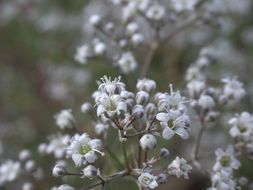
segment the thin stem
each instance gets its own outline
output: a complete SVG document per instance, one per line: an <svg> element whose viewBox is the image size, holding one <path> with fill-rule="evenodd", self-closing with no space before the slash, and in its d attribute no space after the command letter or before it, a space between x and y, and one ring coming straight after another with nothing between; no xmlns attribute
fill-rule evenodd
<svg viewBox="0 0 253 190"><path fill-rule="evenodd" d="M203 133L205 129L205 127L203 119L200 118L201 128L197 136L197 138L194 151L194 157L193 157L196 162L199 158L199 151L200 147L201 139L203 135Z"/></svg>
<svg viewBox="0 0 253 190"><path fill-rule="evenodd" d="M144 78L147 74L148 71L154 55L157 48L158 48L158 44L157 42L153 42L155 43L151 44L150 48L144 63L141 73L139 78Z"/></svg>
<svg viewBox="0 0 253 190"><path fill-rule="evenodd" d="M144 158L146 164L148 161L148 151L145 151L145 153Z"/></svg>
<svg viewBox="0 0 253 190"><path fill-rule="evenodd" d="M141 167L142 155L142 149L140 145L138 147L138 167L140 168ZM139 141L141 137L140 135L139 139ZM139 142L138 143L139 145Z"/></svg>
<svg viewBox="0 0 253 190"><path fill-rule="evenodd" d="M125 160L125 164L128 171L130 172L131 170L129 163L128 157L127 154L125 142L121 142L123 151L124 158Z"/></svg>
<svg viewBox="0 0 253 190"><path fill-rule="evenodd" d="M106 185L110 182L120 177L123 177L130 174L129 173L127 170L124 170L119 172L113 173L113 174L109 176L103 177L103 181L101 180L100 182L93 184L92 185L81 188L80 190L88 190L98 186L102 185L102 188L106 188Z"/></svg>

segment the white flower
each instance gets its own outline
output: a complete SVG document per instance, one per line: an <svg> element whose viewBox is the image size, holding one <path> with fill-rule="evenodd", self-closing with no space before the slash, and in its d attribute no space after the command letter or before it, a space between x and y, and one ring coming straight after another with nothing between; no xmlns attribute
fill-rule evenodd
<svg viewBox="0 0 253 190"><path fill-rule="evenodd" d="M126 32L131 35L132 35L138 31L139 27L139 25L135 22L131 22L127 24L126 28Z"/></svg>
<svg viewBox="0 0 253 190"><path fill-rule="evenodd" d="M134 45L138 45L142 43L144 40L144 36L142 34L138 33L134 34L131 38L131 40Z"/></svg>
<svg viewBox="0 0 253 190"><path fill-rule="evenodd" d="M212 176L211 178L212 184L213 187L208 189L209 190L234 190L238 189L236 187L235 179L233 179L233 176L228 173L227 173L220 171L219 172L215 172Z"/></svg>
<svg viewBox="0 0 253 190"><path fill-rule="evenodd" d="M138 182L139 182L141 186L146 187L152 189L156 188L157 186L158 188L158 184L156 180L155 179L156 177L151 174L147 172L145 172L141 174L138 178Z"/></svg>
<svg viewBox="0 0 253 190"><path fill-rule="evenodd" d="M190 97L197 97L202 93L205 88L205 82L203 81L197 80L194 80L190 81L187 85L188 90L190 95Z"/></svg>
<svg viewBox="0 0 253 190"><path fill-rule="evenodd" d="M197 0L171 0L172 7L178 12L185 11L193 11L195 7L195 5L197 2Z"/></svg>
<svg viewBox="0 0 253 190"><path fill-rule="evenodd" d="M94 47L94 52L96 55L100 55L104 54L106 50L106 47L105 43L101 42L99 42L95 44Z"/></svg>
<svg viewBox="0 0 253 190"><path fill-rule="evenodd" d="M55 116L56 124L56 125L62 129L69 128L73 128L73 126L75 122L75 120L71 112L73 112L70 109L68 110L63 110Z"/></svg>
<svg viewBox="0 0 253 190"><path fill-rule="evenodd" d="M60 186L55 190L75 190L73 187L66 184L64 184Z"/></svg>
<svg viewBox="0 0 253 190"><path fill-rule="evenodd" d="M62 158L65 154L65 150L68 145L69 139L70 141L70 137L69 135L65 135L57 134L59 135L54 135L49 137L49 141L50 141L48 145L42 145L45 147L39 147L44 149L45 153L49 154L53 153L56 159L57 158Z"/></svg>
<svg viewBox="0 0 253 190"><path fill-rule="evenodd" d="M128 2L126 6L123 7L123 21L125 22L131 18L136 14L137 10L137 3L132 1L131 1L129 2Z"/></svg>
<svg viewBox="0 0 253 190"><path fill-rule="evenodd" d="M155 136L151 134L145 134L145 135L141 137L140 142L139 141L141 148L142 146L142 149L146 151L149 150L154 149L156 147L157 141Z"/></svg>
<svg viewBox="0 0 253 190"><path fill-rule="evenodd" d="M176 110L185 111L185 108L186 110L184 103L185 105L185 98L181 96L180 92L179 91L175 92L173 91L172 86L171 84L170 86L170 94L162 94L158 96L158 106L159 110L167 110L171 109Z"/></svg>
<svg viewBox="0 0 253 190"><path fill-rule="evenodd" d="M76 61L82 64L86 64L87 63L87 59L91 56L91 51L88 45L84 45L79 47L78 47L76 51L76 53L74 57Z"/></svg>
<svg viewBox="0 0 253 190"><path fill-rule="evenodd" d="M85 113L89 112L92 108L92 105L88 102L86 102L82 104L81 109L82 112Z"/></svg>
<svg viewBox="0 0 253 190"><path fill-rule="evenodd" d="M158 21L159 20L163 19L163 18L165 15L165 11L164 7L160 5L157 3L154 4L148 8L148 11L147 9L146 14L147 18Z"/></svg>
<svg viewBox="0 0 253 190"><path fill-rule="evenodd" d="M108 124L100 123L96 123L95 128L95 130L96 134L101 135L101 134L105 134L107 131L109 127Z"/></svg>
<svg viewBox="0 0 253 190"><path fill-rule="evenodd" d="M135 70L137 67L137 63L132 53L130 52L125 52L127 53L123 53L119 59L117 63L118 67L120 68L122 72L126 74L130 73L130 72Z"/></svg>
<svg viewBox="0 0 253 190"><path fill-rule="evenodd" d="M97 112L97 116L101 116L103 114L110 118L114 117L116 114L120 114L127 111L127 106L125 102L121 99L120 95L115 94L113 95L109 95L105 93L103 93L99 95L101 96L96 97Z"/></svg>
<svg viewBox="0 0 253 190"><path fill-rule="evenodd" d="M82 171L83 177L86 177L91 179L99 175L100 171L99 173L99 170L92 165L89 165L85 167Z"/></svg>
<svg viewBox="0 0 253 190"><path fill-rule="evenodd" d="M184 139L188 139L189 137L189 132L190 118L185 113L181 114L181 112L177 110L168 110L170 111L166 113L162 112L157 114L156 117L157 120L160 121L161 126L163 127L163 131L162 135L164 139L168 140L172 138L174 135L175 134L179 135L180 137Z"/></svg>
<svg viewBox="0 0 253 190"><path fill-rule="evenodd" d="M28 182L24 183L22 186L22 190L33 190L34 188L32 183Z"/></svg>
<svg viewBox="0 0 253 190"><path fill-rule="evenodd" d="M216 162L213 168L214 171L220 171L222 170L223 172L232 173L232 170L237 169L241 166L240 162L235 158L234 151L233 147L231 145L224 151L219 148L215 151L216 157Z"/></svg>
<svg viewBox="0 0 253 190"><path fill-rule="evenodd" d="M17 178L20 173L21 169L21 165L20 162L15 162L11 160L8 160L6 161L0 165L0 185L3 185L4 183L13 181Z"/></svg>
<svg viewBox="0 0 253 190"><path fill-rule="evenodd" d="M92 139L85 133L81 135L77 134L71 138L73 139L70 140L70 144L68 148L67 149L67 154L72 157L72 159L74 162L76 166L81 166L83 163L84 165L87 163L94 163L97 158L96 152L102 154L100 155L104 155L104 153L100 152L101 147L102 149L102 144L101 140L97 139Z"/></svg>
<svg viewBox="0 0 253 190"><path fill-rule="evenodd" d="M113 80L112 81L111 77L103 76L100 80L102 81L99 81L99 85L98 90L102 92L104 92L110 95L115 94L120 94L122 90L123 92L125 89L125 84L119 80L121 80L121 77L120 76L116 78Z"/></svg>
<svg viewBox="0 0 253 190"><path fill-rule="evenodd" d="M191 172L192 168L189 164L187 164L186 160L182 158L176 157L175 161L174 159L173 161L168 167L168 173L171 175L177 176L177 178L181 177L182 175L185 179L189 179L189 175L187 175Z"/></svg>
<svg viewBox="0 0 253 190"><path fill-rule="evenodd" d="M156 85L155 81L150 79L144 78L143 79L139 79L137 83L136 88L140 91L145 91L149 93L153 92L155 90L156 86Z"/></svg>
<svg viewBox="0 0 253 190"><path fill-rule="evenodd" d="M237 101L238 101L243 97L245 96L245 91L243 87L243 84L234 77L235 78L230 79L226 78L222 79L222 82L225 83L223 91L224 95L228 96L227 97L235 99Z"/></svg>
<svg viewBox="0 0 253 190"><path fill-rule="evenodd" d="M25 150L20 151L19 156L19 160L22 161L27 161L31 156L31 151L27 149L23 149Z"/></svg>
<svg viewBox="0 0 253 190"><path fill-rule="evenodd" d="M97 14L93 14L95 15L90 16L89 21L89 23L93 26L97 26L101 21L101 16Z"/></svg>
<svg viewBox="0 0 253 190"><path fill-rule="evenodd" d="M229 120L229 124L233 126L232 127L229 132L231 136L235 138L236 137L241 137L245 139L246 140L251 137L251 136L253 133L253 116L251 115L247 112L242 112L241 114L236 117L232 118Z"/></svg>
<svg viewBox="0 0 253 190"><path fill-rule="evenodd" d="M215 105L215 103L212 97L208 95L204 95L202 94L198 100L198 105L204 110L208 110L212 109Z"/></svg>

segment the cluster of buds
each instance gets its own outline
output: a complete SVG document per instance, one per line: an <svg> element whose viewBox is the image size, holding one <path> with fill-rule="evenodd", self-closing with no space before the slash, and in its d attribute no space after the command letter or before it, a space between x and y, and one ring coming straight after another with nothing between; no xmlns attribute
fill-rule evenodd
<svg viewBox="0 0 253 190"><path fill-rule="evenodd" d="M25 190L34 190L34 187L33 182L42 180L44 176L42 168L41 168L37 165L36 161L32 159L32 154L30 150L26 149L20 151L18 156L18 160L16 161L11 160L7 160L0 165L0 186L6 185L5 184L13 181L18 180L18 178L22 176L24 178L25 176L25 180L21 183L23 183L20 188L20 189Z"/></svg>
<svg viewBox="0 0 253 190"><path fill-rule="evenodd" d="M128 175L133 177L140 186L147 187L152 189L168 181L169 176L183 177L187 180L192 169L185 159L177 157L172 161L168 161L167 168L157 168L156 165L162 160L167 160L169 156L169 150L166 148L160 148L160 154L151 156L152 150L158 148L156 139L161 137L166 140L169 140L176 134L186 140L189 136L190 119L187 113L187 108L185 98L181 95L179 91L174 92L171 84L169 93L155 92L156 88L156 82L146 78L138 80L135 92L128 91L126 85L122 82L119 77L113 80L109 77L104 76L98 83L98 90L93 93L96 110L91 110L91 104L86 102L81 108L82 113L91 114L98 117L94 121L94 127L96 134L102 138L102 140L90 138L87 133L76 133L73 137L68 140L68 145L65 149L66 158L71 158L77 168L81 168L78 173L69 172L65 163L57 163L53 170L54 177L61 177L69 175L74 175L91 179L100 179L103 186L115 177ZM103 173L94 165L99 155L104 156L107 152L109 147L105 147L105 152L101 152L103 145L106 146L106 142L107 136L105 135L110 127L114 130L118 131L118 141L122 144L125 161L125 169L109 176L103 176ZM132 138L139 138L138 155L134 156L134 160L130 160L128 147ZM68 119L72 121L74 117L68 117L62 120Z"/></svg>
<svg viewBox="0 0 253 190"><path fill-rule="evenodd" d="M118 68L122 74L127 74L136 70L139 61L135 59L136 51L139 51L143 48L147 48L153 50L157 49L158 44L162 41L168 41L178 33L185 27L196 24L196 28L200 25L205 25L216 21L216 19L210 19L215 15L212 10L204 6L203 7L204 1L200 0L171 0L167 2L144 0L139 1L127 0L109 0L110 3L102 4L105 9L99 13L93 13L89 15L88 24L92 31L92 36L90 41L78 47L74 59L81 64L87 64L90 59L101 58L110 66ZM98 3L95 0L94 3Z"/></svg>
<svg viewBox="0 0 253 190"><path fill-rule="evenodd" d="M208 79L207 75L208 75L206 70L208 66L210 66L216 59L215 53L214 53L213 49L209 47L210 48L203 48L200 52L199 57L188 69L186 75L187 87L189 96L193 99L191 106L195 109L202 121L212 122L216 120L217 116L219 116L219 111L221 107L227 104L232 104L241 100L245 96L245 91L242 83L235 78L230 79L228 78L224 78L220 81L225 84L219 87L214 87L208 84Z"/></svg>

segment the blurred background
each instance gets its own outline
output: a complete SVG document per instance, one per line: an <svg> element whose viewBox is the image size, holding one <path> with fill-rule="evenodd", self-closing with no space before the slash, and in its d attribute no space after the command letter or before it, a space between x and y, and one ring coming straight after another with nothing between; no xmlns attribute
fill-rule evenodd
<svg viewBox="0 0 253 190"><path fill-rule="evenodd" d="M19 150L26 148L36 151L39 143L46 141L48 134L57 132L53 116L62 109L71 107L80 127L86 128L91 134L89 118L80 114L80 106L85 101L91 101L91 94L97 87L96 80L105 75L117 76L113 69L103 64L102 60L93 60L86 66L80 65L74 61L74 56L77 46L88 40L85 25L90 11L97 9L102 1L72 0L0 0L0 7L0 161L10 158L16 158ZM209 75L211 83L226 75L237 75L240 80L244 82L246 90L248 94L243 103L237 108L237 112L244 110L252 111L253 83L252 79L253 71L253 4L251 0L223 0L224 13L215 26L210 27L204 26L197 29L193 28L187 30L176 36L171 43L163 43L155 54L148 76L156 81L161 92L167 90L169 82L175 84L175 89L179 89L185 86L184 78L186 69L197 57L201 47L212 46L217 52L217 62L211 66ZM205 189L207 179L198 178L198 180L192 180L183 187L185 182L176 182L176 189L192 189L197 190ZM54 184L49 176L38 189L47 189ZM127 80L134 87L139 72L128 75ZM243 169L243 173L253 176L252 171ZM121 189L126 185L125 189L129 189L127 182L123 182ZM48 162L41 160L41 165L47 166ZM145 52L141 52L138 56L145 57ZM170 144L171 152L175 146ZM181 146L188 146L185 141ZM115 186L111 189L116 189L120 186ZM168 187L161 187L161 189L168 189ZM221 139L224 144L227 140ZM173 143L182 143L180 140ZM49 173L51 168L46 167Z"/></svg>

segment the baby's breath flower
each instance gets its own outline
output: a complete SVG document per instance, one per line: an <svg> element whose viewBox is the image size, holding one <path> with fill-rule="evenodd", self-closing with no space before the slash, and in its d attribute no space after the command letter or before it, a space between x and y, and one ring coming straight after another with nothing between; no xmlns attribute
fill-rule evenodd
<svg viewBox="0 0 253 190"><path fill-rule="evenodd" d="M150 134L144 134L146 135L142 136L139 143L140 143L140 145L144 151L150 150L155 148L157 143L156 137L154 135Z"/></svg>
<svg viewBox="0 0 253 190"><path fill-rule="evenodd" d="M71 112L73 112L70 109L68 110L63 110L55 116L55 118L57 126L61 128L62 129L69 128L73 128L75 121L75 120Z"/></svg>
<svg viewBox="0 0 253 190"><path fill-rule="evenodd" d="M189 173L191 172L192 168L189 164L187 164L186 160L182 158L176 157L176 159L172 161L172 162L168 167L168 173L171 175L177 176L177 178L181 177L182 176L186 179L190 178L189 177Z"/></svg>
<svg viewBox="0 0 253 190"><path fill-rule="evenodd" d="M147 172L145 172L141 174L138 178L138 182L139 182L141 186L146 187L152 189L156 188L157 186L158 188L158 184L156 180L156 177L151 174Z"/></svg>
<svg viewBox="0 0 253 190"><path fill-rule="evenodd" d="M88 163L94 163L97 158L96 152L102 155L104 155L104 153L100 152L101 148L102 148L102 144L101 140L97 139L92 139L88 136L89 135L85 133L81 135L78 134L74 135L70 141L70 144L68 148L67 146L67 154L72 157L72 159L77 167L78 166L84 165Z"/></svg>

